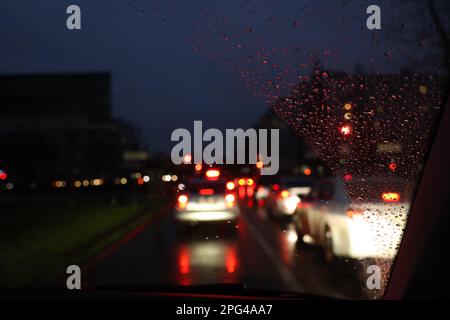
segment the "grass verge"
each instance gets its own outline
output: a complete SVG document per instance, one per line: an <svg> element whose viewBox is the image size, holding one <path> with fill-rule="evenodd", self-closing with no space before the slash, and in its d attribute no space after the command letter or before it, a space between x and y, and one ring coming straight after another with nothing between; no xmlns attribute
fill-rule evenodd
<svg viewBox="0 0 450 320"><path fill-rule="evenodd" d="M61 285L57 282L66 276L65 271L67 266L71 264L81 264L147 218L158 211L162 205L162 201L157 198L152 198L148 202L137 205L78 204L68 204L63 202L35 203L33 202L2 208L0 212L0 273L0 289L39 288Z"/></svg>

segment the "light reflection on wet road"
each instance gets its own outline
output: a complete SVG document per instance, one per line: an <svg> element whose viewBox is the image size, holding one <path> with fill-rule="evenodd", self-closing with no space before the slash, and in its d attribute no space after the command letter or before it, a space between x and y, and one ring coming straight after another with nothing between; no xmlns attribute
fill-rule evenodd
<svg viewBox="0 0 450 320"><path fill-rule="evenodd" d="M302 247L296 244L297 236L290 223L283 223L269 219L262 208L247 207L243 212L237 224L200 225L178 230L172 214L166 214L149 226L139 235L97 264L87 274L87 284L94 286L164 286L214 284L225 283L242 283L249 288L302 292L340 297L360 297L360 285L353 267L354 263L344 261L331 265L325 263L319 250L309 247Z"/></svg>

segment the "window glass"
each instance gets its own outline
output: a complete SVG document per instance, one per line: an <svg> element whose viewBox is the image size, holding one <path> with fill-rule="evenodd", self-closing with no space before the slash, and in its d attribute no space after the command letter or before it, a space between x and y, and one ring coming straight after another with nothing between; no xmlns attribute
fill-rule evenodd
<svg viewBox="0 0 450 320"><path fill-rule="evenodd" d="M162 286L180 290L185 286L214 285L211 290L221 293L221 284L243 284L243 288L359 299L380 299L384 294L417 188L449 91L450 42L450 1L438 0L356 2L350 1L277 1L79 0L75 6L55 1L2 0L0 6L2 16L0 64L0 290L16 290L58 288L67 289L67 279L74 265L82 270L80 281L86 289L102 287L123 290L138 286L150 291ZM377 276L369 282L370 270L378 270Z"/></svg>

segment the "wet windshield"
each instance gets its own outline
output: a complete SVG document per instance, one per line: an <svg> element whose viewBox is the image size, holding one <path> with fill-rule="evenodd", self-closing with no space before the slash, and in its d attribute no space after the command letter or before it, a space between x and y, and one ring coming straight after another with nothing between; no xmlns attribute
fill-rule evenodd
<svg viewBox="0 0 450 320"><path fill-rule="evenodd" d="M201 1L81 0L75 5L19 1L1 1L3 43L0 60L0 289L11 290L104 286L141 287L241 284L246 288L316 294L335 297L379 299L383 296L417 187L448 92L450 9L449 1L377 1L376 5L346 1Z"/></svg>

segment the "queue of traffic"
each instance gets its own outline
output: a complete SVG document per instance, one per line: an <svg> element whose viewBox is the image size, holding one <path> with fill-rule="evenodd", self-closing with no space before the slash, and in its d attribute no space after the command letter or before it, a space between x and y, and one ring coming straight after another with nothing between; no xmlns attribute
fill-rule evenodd
<svg viewBox="0 0 450 320"><path fill-rule="evenodd" d="M208 167L198 175L185 178L184 190L177 190L175 209L175 220L182 226L212 222L220 222L235 225L244 209L254 206L266 212L267 216L275 221L287 221L293 225L297 236L298 245L311 245L322 249L324 260L331 263L336 257L344 257L353 259L376 258L392 259L396 254L406 222L409 209L409 190L407 181L400 178L388 177L354 177L346 174L343 178L334 176L319 179L304 175L278 177L256 176L235 176L225 173L223 169Z"/></svg>

